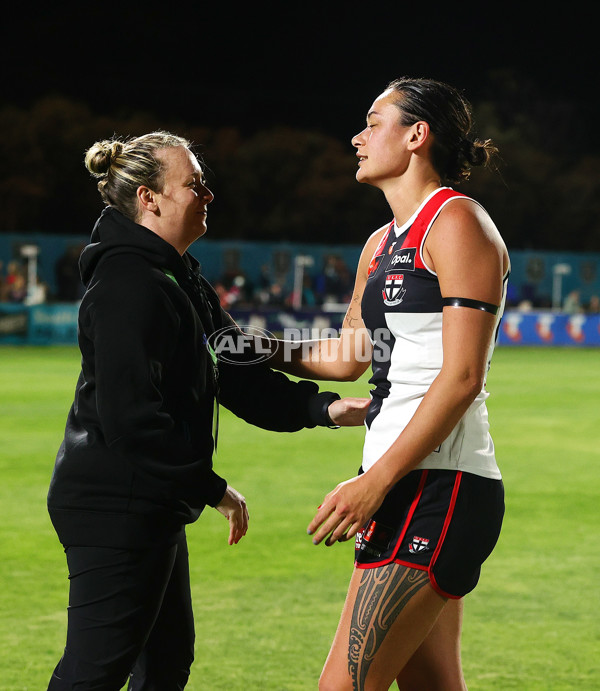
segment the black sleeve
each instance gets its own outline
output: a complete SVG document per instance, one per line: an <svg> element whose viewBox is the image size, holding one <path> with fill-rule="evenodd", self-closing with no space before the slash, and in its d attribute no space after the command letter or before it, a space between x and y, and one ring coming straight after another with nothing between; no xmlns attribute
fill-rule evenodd
<svg viewBox="0 0 600 691"><path fill-rule="evenodd" d="M267 360L262 360L249 348L234 348L224 352L218 345L233 343L238 327L230 316L219 305L218 298L207 281L203 279L205 291L211 305L216 334L210 340L216 351L219 374L219 401L229 410L249 423L268 430L283 432L291 432L318 426L334 427L328 413L329 404L340 399L339 394L327 391L320 392L317 384L310 381L293 381L281 372L270 369Z"/></svg>
<svg viewBox="0 0 600 691"><path fill-rule="evenodd" d="M340 397L336 392L319 392L318 387L314 382L304 381L293 382L283 373L272 370L263 362L243 365L219 362L220 402L237 416L252 424L265 429L281 432L291 432L318 426L334 426L327 412L329 405Z"/></svg>

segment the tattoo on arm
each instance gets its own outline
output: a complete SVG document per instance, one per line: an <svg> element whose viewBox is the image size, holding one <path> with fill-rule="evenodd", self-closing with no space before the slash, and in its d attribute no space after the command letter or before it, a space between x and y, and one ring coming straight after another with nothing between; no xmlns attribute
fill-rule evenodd
<svg viewBox="0 0 600 691"><path fill-rule="evenodd" d="M383 567L365 569L359 587L352 616L349 640L348 665L354 691L363 691L367 674L373 660L392 624L414 594L428 582L428 576L426 572L401 566L396 564L391 564Z"/></svg>
<svg viewBox="0 0 600 691"><path fill-rule="evenodd" d="M359 317L354 316L355 309L355 305L358 305L360 310L360 304L362 296L359 294L355 293L354 297L353 297L351 306L348 310L344 319L343 326L347 326L348 328L353 329L357 327L359 322Z"/></svg>
<svg viewBox="0 0 600 691"><path fill-rule="evenodd" d="M351 329L352 329L356 328L358 320L357 318L352 316L348 313L345 318L344 321L344 326L346 326Z"/></svg>

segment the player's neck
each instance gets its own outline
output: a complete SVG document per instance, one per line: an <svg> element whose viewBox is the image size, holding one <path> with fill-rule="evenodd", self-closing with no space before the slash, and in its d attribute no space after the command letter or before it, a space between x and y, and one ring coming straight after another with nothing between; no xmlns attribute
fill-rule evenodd
<svg viewBox="0 0 600 691"><path fill-rule="evenodd" d="M413 184L403 184L402 180L392 188L386 191L385 195L398 225L401 226L409 220L426 198L442 185L437 175L430 178Z"/></svg>

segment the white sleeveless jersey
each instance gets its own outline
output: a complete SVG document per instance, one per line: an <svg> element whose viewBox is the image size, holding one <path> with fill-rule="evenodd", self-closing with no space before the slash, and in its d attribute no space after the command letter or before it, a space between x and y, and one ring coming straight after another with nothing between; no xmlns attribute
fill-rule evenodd
<svg viewBox="0 0 600 691"><path fill-rule="evenodd" d="M371 404L367 415L362 467L365 472L387 451L410 420L442 366L442 298L436 274L426 266L423 256L423 247L430 228L444 206L452 200L466 196L446 187L434 191L421 205L410 220L399 229L392 221L372 258L362 301L362 316L373 344ZM446 469L459 470L494 479L501 479L489 430L486 402L488 396L485 385L447 439L418 465L416 469ZM502 302L496 318L496 338L505 303L508 274L504 281ZM488 370L495 343L495 338L488 353Z"/></svg>

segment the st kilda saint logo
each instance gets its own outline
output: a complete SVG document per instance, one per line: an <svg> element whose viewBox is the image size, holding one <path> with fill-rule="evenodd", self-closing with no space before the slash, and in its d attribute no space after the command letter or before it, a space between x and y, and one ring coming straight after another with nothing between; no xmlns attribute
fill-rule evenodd
<svg viewBox="0 0 600 691"><path fill-rule="evenodd" d="M417 553L422 552L428 549L429 539L416 536L414 536L408 548L410 552L414 554Z"/></svg>
<svg viewBox="0 0 600 691"><path fill-rule="evenodd" d="M404 274L402 273L388 273L386 276L384 289L382 292L384 304L388 306L394 306L401 303L406 292L406 288L403 288Z"/></svg>

